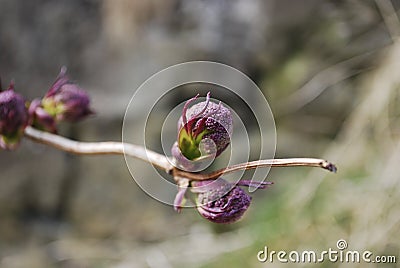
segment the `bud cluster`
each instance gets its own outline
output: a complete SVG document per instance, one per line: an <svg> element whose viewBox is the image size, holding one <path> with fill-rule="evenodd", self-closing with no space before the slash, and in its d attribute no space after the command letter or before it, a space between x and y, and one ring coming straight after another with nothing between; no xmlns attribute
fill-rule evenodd
<svg viewBox="0 0 400 268"><path fill-rule="evenodd" d="M53 133L57 133L57 124L64 121L75 122L80 120L93 113L90 107L90 100L88 94L75 83L70 80L66 74L66 68L63 67L56 80L42 99L35 99L31 102L27 101L19 94L14 91L14 83L11 82L9 88L3 91L0 84L0 148L8 150L13 150L17 148L23 135L25 128L29 125L39 129Z"/></svg>
<svg viewBox="0 0 400 268"><path fill-rule="evenodd" d="M12 81L6 90L2 90L0 82L0 149L13 150L17 148L24 134L24 130L29 125L38 129L57 134L57 127L60 122L76 122L83 119L93 113L90 107L90 99L87 93L67 76L65 67L63 67L55 81L42 99L38 98L27 102L24 97L14 91L14 85ZM203 168L205 163L210 163L224 152L230 144L233 131L233 119L230 109L224 106L221 102L217 103L210 100L210 91L206 97L205 101L192 105L199 95L188 100L183 107L182 114L177 123L177 139L171 149L173 158L176 168L195 173ZM216 223L232 223L240 219L250 205L251 198L240 186L253 186L265 189L271 182L255 182L240 180L236 183L231 183L222 178L214 180L193 181L186 178L175 178L178 183L179 189L175 199L174 206L177 211L181 210L186 199L187 188L191 192L199 214L206 219Z"/></svg>
<svg viewBox="0 0 400 268"><path fill-rule="evenodd" d="M230 110L219 102L218 104L210 100L210 91L204 101L189 107L198 97L198 95L188 100L183 107L182 114L178 122L178 134L177 141L173 144L171 151L176 167L191 172L198 171L202 164L206 161L214 160L217 157L229 146L233 130L233 119ZM257 186L260 188L264 188L271 184L270 182L258 182L240 181L236 184L228 182L222 178L215 180L194 181L190 182L185 178L177 178L179 190L176 196L174 204L176 210L180 211L185 201L185 194L188 187L195 196L195 202L197 209L201 216L215 223L230 223L235 222L240 219L249 206L252 198L242 189L238 186Z"/></svg>

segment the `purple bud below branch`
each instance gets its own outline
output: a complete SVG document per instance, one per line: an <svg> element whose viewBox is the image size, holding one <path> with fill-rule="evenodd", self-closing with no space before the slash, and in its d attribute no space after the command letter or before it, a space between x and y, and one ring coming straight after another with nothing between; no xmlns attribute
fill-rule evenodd
<svg viewBox="0 0 400 268"><path fill-rule="evenodd" d="M197 209L201 216L210 221L217 223L232 223L238 221L243 215L250 205L251 201L251 197L242 189L238 186L245 186L258 185L262 188L265 188L272 184L271 182L262 182L240 181L236 184L230 183L220 177L218 180L193 181L191 191L197 195L196 200Z"/></svg>

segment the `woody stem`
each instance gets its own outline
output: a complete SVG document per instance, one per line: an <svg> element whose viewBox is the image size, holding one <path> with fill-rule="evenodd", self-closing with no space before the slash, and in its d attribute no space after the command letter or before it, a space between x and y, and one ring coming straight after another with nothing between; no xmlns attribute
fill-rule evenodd
<svg viewBox="0 0 400 268"><path fill-rule="evenodd" d="M176 168L172 165L166 156L155 152L142 146L126 143L108 141L106 142L83 142L71 140L62 136L41 131L29 126L24 131L25 136L33 141L51 146L57 149L68 152L81 155L104 155L108 154L123 155L140 159L153 165L176 177L182 177L191 180L207 180L216 179L222 175L242 170L246 170L267 167L287 167L300 166L317 167L325 169L332 172L336 172L336 166L332 163L322 159L310 158L298 158L276 159L271 159L252 161L234 165L209 173L203 174L184 171Z"/></svg>

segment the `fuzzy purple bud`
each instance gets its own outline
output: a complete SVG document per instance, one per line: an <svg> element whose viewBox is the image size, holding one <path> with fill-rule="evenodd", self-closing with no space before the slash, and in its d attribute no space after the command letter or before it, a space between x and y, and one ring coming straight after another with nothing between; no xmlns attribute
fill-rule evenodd
<svg viewBox="0 0 400 268"><path fill-rule="evenodd" d="M251 201L251 197L242 189L237 185L248 186L258 184L261 188L265 188L273 183L270 182L262 182L240 181L236 184L232 184L221 178L216 180L196 181L192 181L192 192L197 194L196 202L197 206L197 209L201 216L215 223L231 223L235 222L241 218L250 205Z"/></svg>
<svg viewBox="0 0 400 268"><path fill-rule="evenodd" d="M23 134L24 130L28 123L28 112L26 107L24 98L21 95L14 92L14 86L12 82L9 87L6 91L0 92L0 148L11 150L15 149L18 145Z"/></svg>
<svg viewBox="0 0 400 268"><path fill-rule="evenodd" d="M249 206L252 198L239 187L235 186L220 178L220 179L213 181L205 181L195 182L195 187L199 187L203 188L197 195L196 201L197 209L201 216L215 223L232 223L240 219Z"/></svg>
<svg viewBox="0 0 400 268"><path fill-rule="evenodd" d="M58 77L43 99L41 104L43 108L49 115L54 117L58 121L64 121L75 122L80 120L93 113L90 108L90 100L88 94L83 90L75 83L69 80L68 76L66 74L66 68L63 67Z"/></svg>
<svg viewBox="0 0 400 268"><path fill-rule="evenodd" d="M196 162L201 160L219 156L227 147L230 143L230 138L233 128L233 121L230 110L222 105L210 101L210 93L208 93L206 101L196 104L189 108L189 106L199 95L187 101L183 109L182 114L178 122L178 135L177 148L172 147L172 154L180 165L187 170L191 170L190 166L187 166L185 162Z"/></svg>

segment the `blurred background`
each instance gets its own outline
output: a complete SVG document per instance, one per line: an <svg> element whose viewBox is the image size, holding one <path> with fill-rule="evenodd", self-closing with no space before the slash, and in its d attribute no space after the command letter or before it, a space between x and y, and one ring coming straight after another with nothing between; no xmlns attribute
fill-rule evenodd
<svg viewBox="0 0 400 268"><path fill-rule="evenodd" d="M78 124L61 126L60 133L70 138L87 141L120 140L123 115L134 90L151 75L171 65L192 60L209 60L231 65L248 75L262 90L269 102L275 117L277 130L277 157L315 157L329 159L338 165L338 174L310 168L277 168L271 170L268 179L276 183L271 189L254 192L252 206L240 222L230 225L217 225L202 219L194 209L186 209L179 215L171 207L158 202L144 193L131 178L122 156L75 156L26 140L16 152L0 151L0 267L268 267L287 267L295 264L259 263L256 253L266 246L271 250L335 250L338 239L346 239L349 250L369 250L376 255L395 255L400 262L400 91L400 42L399 1L379 0L318 1L260 0L68 0L61 1L39 0L0 0L0 73L4 84L15 78L16 89L28 99L43 96L56 77L62 64L67 66L71 77L90 93L96 115ZM297 264L297 267L365 267L365 264L345 264L325 262L321 264ZM371 267L397 267L396 264L371 265ZM138 169L149 164L138 162ZM154 124L155 136L159 126Z"/></svg>

